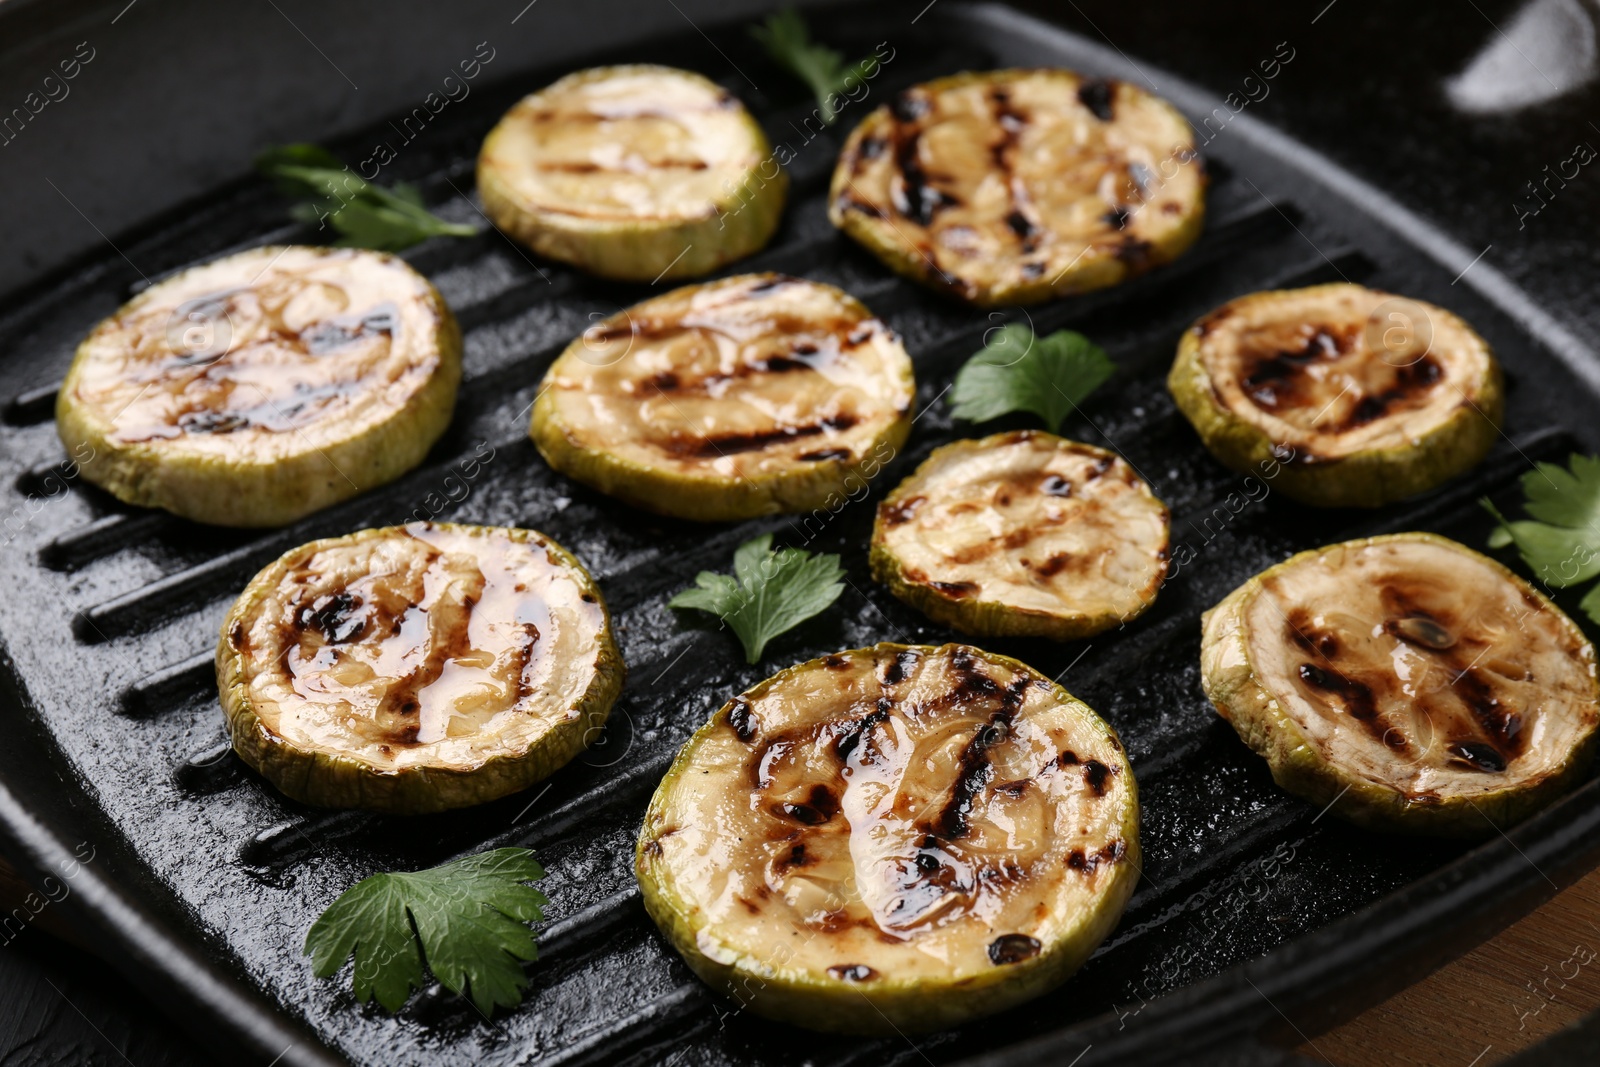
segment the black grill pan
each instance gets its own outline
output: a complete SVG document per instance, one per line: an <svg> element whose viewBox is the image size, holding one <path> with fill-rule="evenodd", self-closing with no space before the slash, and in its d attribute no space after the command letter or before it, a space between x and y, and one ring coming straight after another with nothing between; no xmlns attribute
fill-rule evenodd
<svg viewBox="0 0 1600 1067"><path fill-rule="evenodd" d="M1286 795L1205 703L1197 678L1198 614L1251 574L1299 549L1365 533L1426 528L1481 547L1489 529L1478 496L1513 506L1529 462L1599 449L1600 360L1484 262L1313 152L1214 99L1171 76L1004 8L940 2L923 11L862 5L812 17L853 54L895 46L867 104L919 80L972 67L1062 65L1151 85L1199 123L1212 185L1206 235L1179 262L1122 288L1029 309L1036 329L1079 328L1103 344L1121 368L1067 433L1121 451L1173 508L1175 538L1196 550L1147 615L1121 631L1066 646L1026 641L989 643L1054 675L1111 721L1126 742L1144 797L1144 876L1121 924L1081 973L1058 991L996 1019L911 1041L815 1035L752 1018L698 984L645 920L631 872L632 840L644 803L679 743L729 696L783 664L880 640L936 642L951 638L870 582L864 554L874 500L935 446L976 431L952 425L940 393L996 320L901 282L827 226L823 195L843 128L817 134L806 102L781 74L751 58L737 24L572 62L656 60L704 71L746 99L776 141L796 149L791 206L774 245L734 269L784 271L844 286L903 334L920 380L913 441L866 499L822 523L776 518L710 529L641 515L551 473L526 439L526 412L546 364L588 322L644 297L646 288L600 283L525 256L499 235L422 245L406 255L446 293L466 330L466 375L454 424L424 466L391 485L272 533L220 531L125 507L74 479L50 421L53 387L79 337L142 283L130 261L153 277L236 248L313 236L282 221L282 206L260 182L236 183L117 242L119 248L33 285L0 317L0 373L15 387L0 426L0 503L9 550L0 554L0 819L14 852L46 874L87 841L95 856L72 881L71 905L133 976L214 1040L282 1063L565 1064L621 1061L835 1067L851 1064L1192 1062L1217 1049L1262 1062L1493 931L1600 859L1600 786L1593 782L1511 832L1476 847L1359 833ZM428 516L540 528L578 553L606 590L629 666L629 682L604 742L534 791L467 811L409 819L307 809L284 799L228 753L209 662L216 626L235 592L269 558L310 538ZM1243 479L1212 462L1166 396L1163 379L1181 329L1211 306L1248 291L1344 279L1404 292L1458 311L1492 342L1511 379L1506 435L1480 469L1431 495L1374 513L1314 512L1278 498L1230 508ZM533 846L547 866L551 908L525 1006L486 1022L461 1000L430 989L395 1018L354 1004L346 981L315 981L299 949L310 920L352 882L377 870L419 867L499 844ZM763 667L747 667L728 633L665 608L666 597L764 530L782 542L842 553L851 583L835 610L773 643ZM440 212L465 221L476 145L506 105L565 70L541 70L484 89L409 146L390 176L416 180ZM334 148L356 159L383 128Z"/></svg>

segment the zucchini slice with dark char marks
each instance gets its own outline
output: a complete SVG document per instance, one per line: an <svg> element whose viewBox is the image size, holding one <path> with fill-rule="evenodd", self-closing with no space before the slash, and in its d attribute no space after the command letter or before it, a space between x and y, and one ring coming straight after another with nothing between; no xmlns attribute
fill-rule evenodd
<svg viewBox="0 0 1600 1067"><path fill-rule="evenodd" d="M1274 485L1290 497L1312 505L1374 507L1431 489L1480 463L1501 431L1504 386L1500 368L1487 343L1460 318L1436 306L1346 282L1299 289L1255 293L1233 300L1200 319L1183 336L1167 383L1176 403L1211 452L1224 464L1244 472L1275 470Z"/></svg>
<svg viewBox="0 0 1600 1067"><path fill-rule="evenodd" d="M940 447L878 506L871 548L872 574L900 598L938 621L970 634L990 636L1040 636L1061 640L1091 636L1139 616L1152 604L1168 572L1169 512L1135 470L1114 453L1038 431L1015 431Z"/></svg>
<svg viewBox="0 0 1600 1067"><path fill-rule="evenodd" d="M901 274L981 306L1029 303L1117 284L1175 258L1196 241L1203 226L1205 177L1188 121L1169 104L1129 84L1047 69L965 73L915 86L867 116L849 136L832 179L830 220Z"/></svg>
<svg viewBox="0 0 1600 1067"><path fill-rule="evenodd" d="M1436 534L1408 533L1346 542L1299 554L1249 580L1205 615L1201 678L1208 696L1249 746L1266 758L1279 785L1357 823L1377 828L1452 836L1486 836L1521 819L1580 781L1593 757L1600 703L1594 650L1575 624L1545 597L1496 562Z"/></svg>
<svg viewBox="0 0 1600 1067"><path fill-rule="evenodd" d="M702 75L653 64L593 68L569 75L516 103L484 140L476 177L487 215L502 229L536 252L607 278L644 282L693 278L750 254L766 244L780 221L788 183L760 127L735 96Z"/></svg>
<svg viewBox="0 0 1600 1067"><path fill-rule="evenodd" d="M815 509L873 477L893 456L908 436L915 390L910 360L896 335L856 300L829 285L762 273L682 288L636 305L587 330L551 365L532 411L530 434L552 468L646 510L705 522Z"/></svg>
<svg viewBox="0 0 1600 1067"><path fill-rule="evenodd" d="M291 798L310 804L413 814L478 804L527 787L563 766L597 736L623 683L623 667L599 591L579 561L541 533L521 529L418 523L311 542L286 553L255 576L224 621L217 651L217 678L236 753Z"/></svg>
<svg viewBox="0 0 1600 1067"><path fill-rule="evenodd" d="M246 528L282 524L386 482L419 464L449 423L461 374L461 339L456 321L436 288L398 257L365 250L291 246L257 248L197 266L152 285L99 325L81 344L57 398L57 431L89 481L131 504L158 507L201 522Z"/></svg>
<svg viewBox="0 0 1600 1067"><path fill-rule="evenodd" d="M1064 982L1115 925L1139 876L1137 787L1117 736L1095 713L1053 682L1017 661L960 645L882 645L830 655L787 669L729 702L683 748L647 810L637 852L637 869L647 911L697 974L758 1014L817 1029L872 1034L934 1030L1012 1006Z"/></svg>

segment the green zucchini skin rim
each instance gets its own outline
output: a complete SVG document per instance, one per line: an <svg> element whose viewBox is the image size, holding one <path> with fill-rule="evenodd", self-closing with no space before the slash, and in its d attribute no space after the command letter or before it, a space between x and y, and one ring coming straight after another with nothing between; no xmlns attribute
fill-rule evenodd
<svg viewBox="0 0 1600 1067"><path fill-rule="evenodd" d="M1111 880L1084 922L1069 934L1043 947L1037 956L947 984L882 975L873 980L870 997L859 984L770 965L744 954L729 964L711 960L698 948L698 936L707 926L676 890L663 863L647 848L659 834L670 788L688 772L698 747L712 731L726 724L735 700L728 701L682 747L658 788L645 814L635 852L635 869L646 911L675 950L702 981L758 1015L816 1030L871 1036L931 1032L1010 1008L1050 991L1070 978L1117 925L1141 875L1138 787L1123 746L1110 724L1064 688L1050 681L1057 698L1080 707L1110 744L1129 793L1117 832L1128 847L1123 859L1111 868ZM876 645L843 653L894 653L913 650L932 656L963 647L978 659L1048 681L1046 677L1016 659L965 645L908 645L882 641ZM821 669L821 657L783 669L735 698L752 702L801 671Z"/></svg>
<svg viewBox="0 0 1600 1067"><path fill-rule="evenodd" d="M1280 460L1281 451L1264 430L1226 409L1217 398L1200 356L1201 318L1182 335L1167 386L1176 404L1213 456L1230 469L1247 474L1275 468L1274 486L1290 498L1311 506L1375 508L1433 489L1477 466L1493 446L1503 427L1505 386L1502 369L1490 346L1462 319L1443 309L1429 304L1430 313L1447 317L1482 342L1490 358L1475 406L1459 406L1447 420L1422 437L1396 448L1364 450L1339 459L1308 463ZM1269 290L1255 295L1268 296L1293 290Z"/></svg>
<svg viewBox="0 0 1600 1067"><path fill-rule="evenodd" d="M278 527L394 480L420 464L451 422L462 371L462 342L459 324L437 288L417 273L426 286L429 307L435 317L439 366L426 383L389 417L360 436L309 449L293 456L264 461L233 457L183 455L142 442L127 444L111 441L107 427L73 397L85 364L88 339L81 343L57 396L55 414L59 438L75 457L86 446L91 458L78 463L83 477L128 504L162 509L195 522L238 528ZM374 256L416 273L404 260L390 254L362 250L362 255ZM159 284L174 282L217 261L196 266ZM266 246L240 255L280 251L284 246ZM144 294L112 313L120 317Z"/></svg>
<svg viewBox="0 0 1600 1067"><path fill-rule="evenodd" d="M895 274L983 309L1035 304L1119 285L1174 261L1196 243L1204 230L1209 173L1201 169L1199 196L1193 211L1182 220L1183 226L1161 244L1151 243L1143 263L1137 266L1120 260L1112 253L1090 257L1054 277L997 286L971 287L945 277L895 233L893 226L840 207L849 179L848 164L863 139L879 127L889 114L887 103L864 116L848 135L830 183L828 213L831 224L867 249ZM986 71L968 71L919 83L915 88L934 93L976 83L981 84L1016 75L1067 73L1084 80L1077 72L1058 68L1009 68ZM1188 126L1188 120L1163 98L1151 93L1144 93Z"/></svg>
<svg viewBox="0 0 1600 1067"><path fill-rule="evenodd" d="M1437 534L1412 532L1362 538L1303 551L1247 580L1202 616L1201 681L1206 696L1249 748L1266 760L1276 783L1282 788L1365 829L1470 840L1488 837L1517 823L1570 790L1584 778L1594 758L1600 732L1593 728L1574 746L1567 760L1555 771L1535 781L1476 797L1455 796L1426 802L1409 800L1397 791L1350 772L1318 756L1299 727L1257 677L1244 628L1237 624L1237 617L1271 574L1340 545L1357 548L1397 541L1423 541L1465 553L1486 564L1553 613L1581 642L1595 701L1600 702L1595 651L1574 622L1542 593L1498 562Z"/></svg>
<svg viewBox="0 0 1600 1067"><path fill-rule="evenodd" d="M763 129L741 102L742 120L763 163L772 161L775 177L764 178L759 163L719 196L709 212L698 217L670 220L638 221L586 219L551 211L521 202L507 182L483 161L501 126L498 122L486 137L476 166L476 179L485 213L494 225L537 254L572 266L599 277L621 281L650 283L698 278L757 252L769 242L781 220L788 192L789 176L777 163ZM656 71L697 78L715 85L694 72L652 64L630 64L590 69L605 72Z"/></svg>
<svg viewBox="0 0 1600 1067"><path fill-rule="evenodd" d="M529 434L547 465L562 474L639 509L666 516L700 522L736 521L777 514L805 512L827 507L831 499L849 495L852 486L866 484L886 467L908 441L914 416L910 407L874 438L871 446L849 460L811 461L760 477L669 474L650 466L630 462L605 449L592 450L573 440L556 416L554 398L548 384L558 365L570 356L581 359L586 346L582 334L569 343L546 374L530 415ZM916 391L913 365L909 355L902 366L902 380L913 399ZM837 290L848 306L872 318L870 310L848 293ZM776 279L784 276L766 272L718 280L732 283L744 278ZM629 308L597 325L601 327L628 315Z"/></svg>
<svg viewBox="0 0 1600 1067"><path fill-rule="evenodd" d="M505 535L517 543L535 544L551 553L595 600L603 619L593 679L576 705L578 716L557 723L522 755L495 757L465 769L421 768L379 771L359 759L333 753L304 751L266 729L249 700L244 655L231 641L234 624L245 621L276 581L279 565L306 552L391 536L405 527L371 528L343 536L320 539L289 550L258 573L223 620L216 652L216 670L220 697L235 752L248 765L292 800L319 807L354 808L403 815L423 814L477 805L527 788L559 770L587 747L590 738L605 722L625 680L625 664L615 643L610 614L600 590L581 562L553 539L534 530L431 522L431 528L472 536Z"/></svg>
<svg viewBox="0 0 1600 1067"><path fill-rule="evenodd" d="M1121 458L1114 452L1038 430L1000 432L978 440L964 439L937 448L881 502L876 513L869 551L869 566L872 577L902 601L919 610L931 620L968 635L979 637L1039 637L1062 642L1089 637L1136 620L1153 606L1168 573L1166 560L1150 595L1142 599L1138 609L1123 615L1068 615L1016 607L1002 601L979 598L956 598L908 577L903 563L886 544L885 510L913 494L912 482L933 466L943 452L1005 445L1022 437L1051 437L1104 457ZM1167 510L1165 505L1141 479L1155 504ZM1170 548L1170 518L1164 551Z"/></svg>

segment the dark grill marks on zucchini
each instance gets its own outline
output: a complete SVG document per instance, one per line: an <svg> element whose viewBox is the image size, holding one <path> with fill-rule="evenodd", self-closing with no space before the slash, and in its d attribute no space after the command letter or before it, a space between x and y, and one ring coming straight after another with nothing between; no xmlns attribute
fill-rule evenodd
<svg viewBox="0 0 1600 1067"><path fill-rule="evenodd" d="M887 686L894 686L899 684L909 677L911 670L921 661L921 654L911 650L906 650L897 654L893 660L885 670L882 679L883 684Z"/></svg>
<svg viewBox="0 0 1600 1067"><path fill-rule="evenodd" d="M1503 704L1495 695L1494 688L1483 679L1475 666L1469 666L1454 676L1450 687L1469 709L1488 742L1488 746L1494 753L1496 761L1472 761L1482 770L1503 770L1506 764L1522 751L1525 739L1521 732L1522 722L1521 716ZM1489 766L1487 762L1499 762L1499 767ZM1465 746L1472 743L1464 741L1457 743Z"/></svg>
<svg viewBox="0 0 1600 1067"><path fill-rule="evenodd" d="M892 189L893 205L898 213L922 227L930 226L937 213L944 208L959 203L956 199L935 186L919 160L921 130L910 130L897 126L894 131L895 144L894 155L901 182Z"/></svg>
<svg viewBox="0 0 1600 1067"><path fill-rule="evenodd" d="M301 330L295 337L306 353L312 355L323 355L358 340L376 337L391 339L398 324L398 313L392 302L384 302L353 321L338 319L314 323Z"/></svg>
<svg viewBox="0 0 1600 1067"><path fill-rule="evenodd" d="M1492 685L1482 677L1474 661L1479 654L1473 647L1461 648L1451 625L1416 606L1416 597L1397 587L1385 587L1382 599L1400 617L1387 619L1378 626L1381 631L1435 661L1445 684L1419 696L1429 735L1414 738L1386 717L1374 685L1352 675L1355 668L1341 664L1341 643L1335 635L1318 630L1307 611L1297 608L1287 619L1286 638L1296 646L1318 657L1318 662L1303 662L1296 673L1308 686L1337 698L1345 711L1391 751L1409 751L1415 742L1426 750L1435 731L1457 736L1444 742L1455 764L1486 772L1503 772L1523 749L1522 717L1499 700ZM1441 706L1437 699L1441 691L1453 694L1467 714ZM1386 676L1377 680L1386 690L1393 684Z"/></svg>
<svg viewBox="0 0 1600 1067"><path fill-rule="evenodd" d="M837 814L839 809L838 800L826 786L818 784L811 788L804 802L787 802L779 805L776 813L808 826L820 825L829 821ZM798 845L794 847L803 855L803 846Z"/></svg>
<svg viewBox="0 0 1600 1067"><path fill-rule="evenodd" d="M996 86L990 90L990 100L994 111L995 121L1001 131L1001 137L990 149L995 169L1004 177L1012 207L1005 219L1007 225L1020 241L1021 250L1026 254L1034 252L1038 246L1040 238L1047 235L1028 214L1030 206L1026 188L1014 173L1015 157L1021 135L1029 123L1029 117L1015 106L1007 88Z"/></svg>
<svg viewBox="0 0 1600 1067"><path fill-rule="evenodd" d="M1096 797L1103 797L1107 790L1108 783L1114 772L1105 764L1091 758L1083 763L1085 783Z"/></svg>
<svg viewBox="0 0 1600 1067"><path fill-rule="evenodd" d="M1067 858L1067 865L1070 869L1091 875L1101 866L1116 862L1125 854L1126 846L1121 840L1113 840L1098 850L1087 854L1081 849L1072 849Z"/></svg>
<svg viewBox="0 0 1600 1067"><path fill-rule="evenodd" d="M757 726L751 705L740 696L729 703L728 721L739 740L748 743L754 740L757 732Z"/></svg>
<svg viewBox="0 0 1600 1067"><path fill-rule="evenodd" d="M775 443L852 428L858 421L853 415L835 415L804 425L775 427L771 430L703 436L682 435L669 438L664 447L670 454L701 459L709 459L732 454L761 450Z"/></svg>
<svg viewBox="0 0 1600 1067"><path fill-rule="evenodd" d="M960 203L957 199L937 188L921 164L920 153L923 120L933 112L933 106L926 96L914 90L907 90L890 105L891 123L889 133L889 143L899 180L891 183L891 205L898 214L924 228L931 225L940 210ZM945 273L939 265L926 238L920 235L914 240L919 254L933 272L934 280L945 286L960 289L962 283ZM881 208L874 214L883 218ZM874 152L869 158L874 158L880 153Z"/></svg>
<svg viewBox="0 0 1600 1067"><path fill-rule="evenodd" d="M834 753L841 763L847 762L860 743L864 735L888 720L893 703L886 698L880 698L874 710L845 728L837 737L834 743Z"/></svg>
<svg viewBox="0 0 1600 1067"><path fill-rule="evenodd" d="M1302 398L1296 385L1304 381L1304 368L1315 362L1336 359L1348 349L1353 340L1347 331L1338 336L1318 327L1299 350L1282 350L1256 356L1247 366L1243 381L1246 391L1256 403L1268 410L1275 410L1287 404L1298 403Z"/></svg>
<svg viewBox="0 0 1600 1067"><path fill-rule="evenodd" d="M1018 963L1037 956L1042 947L1038 940L1028 935L1018 934L1007 934L995 939L989 946L988 953L991 960L996 966Z"/></svg>
<svg viewBox="0 0 1600 1067"><path fill-rule="evenodd" d="M1077 91L1078 100L1101 122L1111 122L1115 118L1113 103L1117 83L1107 79L1094 78L1084 80Z"/></svg>
<svg viewBox="0 0 1600 1067"><path fill-rule="evenodd" d="M296 614L295 621L297 627L303 630L313 626L320 631L328 644L339 644L358 638L366 628L366 619L356 613L364 605L359 597L346 590L333 595L321 598L313 604L302 606Z"/></svg>
<svg viewBox="0 0 1600 1067"><path fill-rule="evenodd" d="M1394 385L1380 392L1363 397L1346 419L1338 426L1339 430L1353 429L1376 420L1396 410L1405 410L1415 406L1415 401L1440 379L1442 372L1439 364L1430 357L1424 357L1414 363L1396 369Z"/></svg>
<svg viewBox="0 0 1600 1067"><path fill-rule="evenodd" d="M944 840L953 840L966 835L973 801L994 773L988 751L1010 738L1012 722L1022 703L1029 679L1020 676L1001 692L1001 707L992 714L987 723L978 729L968 743L959 762L951 797L936 822L938 833ZM979 671L968 656L959 652L952 660L952 667L961 675L958 692L993 695L997 687L994 681Z"/></svg>
<svg viewBox="0 0 1600 1067"><path fill-rule="evenodd" d="M927 501L925 496L913 496L897 503L891 504L886 502L880 505L880 509L886 523L890 525L902 525L913 517L920 506Z"/></svg>
<svg viewBox="0 0 1600 1067"><path fill-rule="evenodd" d="M1360 340L1358 327L1325 325L1315 328L1301 348L1247 355L1242 381L1246 394L1264 411L1277 412L1294 407L1320 406L1319 399L1307 394L1314 384L1306 372L1313 365L1337 361L1352 354ZM1444 372L1435 358L1425 355L1411 363L1393 367L1393 383L1372 393L1359 394L1356 402L1339 422L1321 428L1326 432L1339 433L1358 428L1384 417L1423 406Z"/></svg>
<svg viewBox="0 0 1600 1067"><path fill-rule="evenodd" d="M969 581L948 582L928 579L924 576L923 581L932 588L950 597L960 599L975 595L981 591L981 587L977 583Z"/></svg>

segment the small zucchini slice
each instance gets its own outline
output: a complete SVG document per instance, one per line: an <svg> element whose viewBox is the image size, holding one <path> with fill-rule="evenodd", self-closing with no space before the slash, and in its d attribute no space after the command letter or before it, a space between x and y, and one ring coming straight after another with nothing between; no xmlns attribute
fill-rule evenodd
<svg viewBox="0 0 1600 1067"><path fill-rule="evenodd" d="M684 746L653 798L641 831L635 863L646 909L671 943L706 983L741 1000L752 1012L814 1029L871 1034L935 1030L1015 1005L1064 982L1114 927L1139 876L1138 804L1135 780L1115 732L1090 709L1048 679L1013 659L956 644L939 647L880 644L792 666L730 701Z"/></svg>
<svg viewBox="0 0 1600 1067"><path fill-rule="evenodd" d="M450 421L461 372L461 338L455 319L433 285L396 256L362 250L290 246L257 248L196 267L151 286L94 329L79 347L58 396L56 414L60 439L81 462L83 476L129 504L158 507L197 521L235 527L277 526L391 480L420 463Z"/></svg>
<svg viewBox="0 0 1600 1067"><path fill-rule="evenodd" d="M478 158L477 181L486 214L498 227L538 253L607 278L646 282L697 277L764 247L780 221L787 184L761 128L735 96L698 74L663 66L631 65L588 69L567 76L518 102L489 133Z"/></svg>
<svg viewBox="0 0 1600 1067"><path fill-rule="evenodd" d="M952 443L936 450L878 506L870 552L872 574L900 598L939 622L979 636L1038 636L1065 641L1098 633L1138 616L1151 605L1168 572L1169 511L1129 464L1112 452L1038 431L1019 431Z"/></svg>
<svg viewBox="0 0 1600 1067"><path fill-rule="evenodd" d="M1502 421L1504 387L1500 368L1487 343L1456 315L1436 306L1345 282L1299 289L1255 293L1231 301L1199 320L1183 336L1167 382L1179 409L1194 426L1208 449L1225 465L1241 471L1277 470L1275 486L1292 498L1318 506L1374 507L1431 489L1480 463L1493 444Z"/></svg>
<svg viewBox="0 0 1600 1067"><path fill-rule="evenodd" d="M1188 121L1168 103L1130 84L1083 76L1064 70L1037 69L965 73L915 86L869 114L849 135L832 179L829 218L898 273L983 307L1029 303L1114 285L1176 258L1197 240L1203 226L1205 178Z"/></svg>
<svg viewBox="0 0 1600 1067"><path fill-rule="evenodd" d="M236 753L292 799L315 805L414 814L475 805L525 788L561 768L596 736L622 686L624 670L601 595L581 563L545 535L525 529L417 523L310 542L288 552L257 574L224 620L216 658L219 689Z"/></svg>
<svg viewBox="0 0 1600 1067"><path fill-rule="evenodd" d="M1201 660L1204 691L1245 742L1267 760L1280 786L1365 827L1448 836L1482 836L1518 821L1574 785L1592 761L1600 703L1594 650L1575 624L1551 602L1501 565L1441 536L1406 533L1345 542L1299 554L1247 581L1205 615Z"/></svg>
<svg viewBox="0 0 1600 1067"><path fill-rule="evenodd" d="M530 435L552 468L643 509L687 519L717 521L815 509L876 475L907 439L915 390L911 363L898 337L854 298L831 286L773 274L739 276L677 290L643 302L595 325L571 343L547 373L531 416Z"/></svg>

